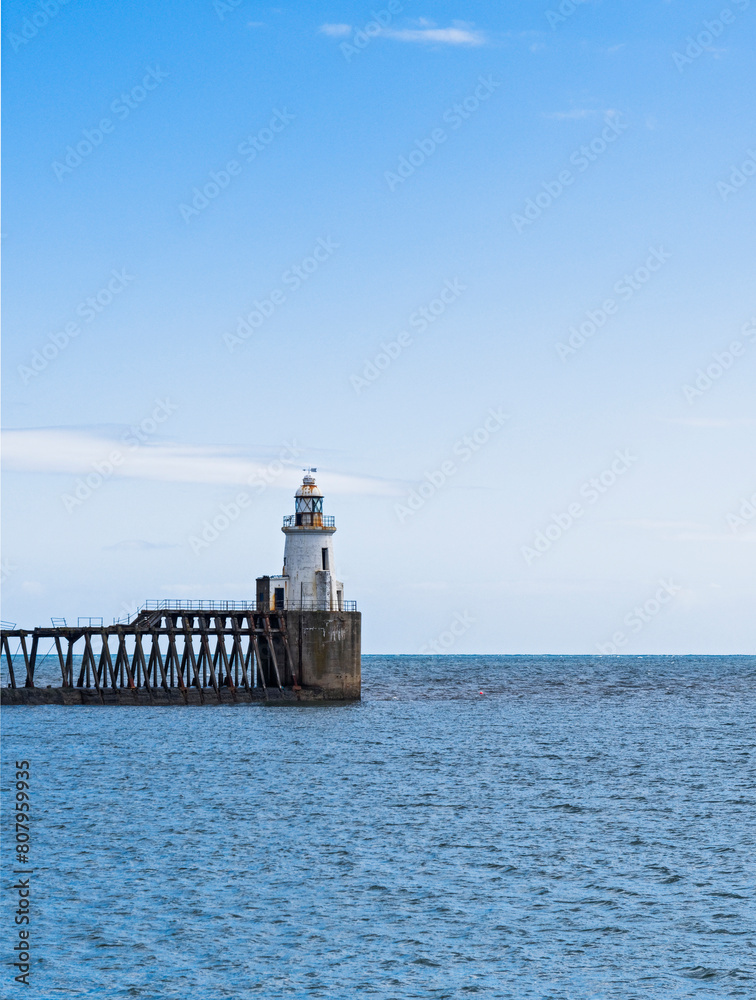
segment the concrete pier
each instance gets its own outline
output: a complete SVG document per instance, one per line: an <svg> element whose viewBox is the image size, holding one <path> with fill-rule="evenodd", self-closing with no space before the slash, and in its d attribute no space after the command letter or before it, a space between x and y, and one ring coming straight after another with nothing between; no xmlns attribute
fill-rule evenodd
<svg viewBox="0 0 756 1000"><path fill-rule="evenodd" d="M41 704L180 705L355 701L361 697L361 614L356 611L257 611L254 603L154 602L139 610L130 622L107 625L2 630L3 683L0 698L5 705L37 705ZM41 641L52 639L60 672L60 686L43 685L35 675ZM15 654L11 651L12 640L19 640Z"/></svg>
<svg viewBox="0 0 756 1000"><path fill-rule="evenodd" d="M288 635L294 661L297 665L303 689L309 689L323 692L324 697L351 700L359 699L361 691L361 614L357 612L311 611L287 611L286 615Z"/></svg>

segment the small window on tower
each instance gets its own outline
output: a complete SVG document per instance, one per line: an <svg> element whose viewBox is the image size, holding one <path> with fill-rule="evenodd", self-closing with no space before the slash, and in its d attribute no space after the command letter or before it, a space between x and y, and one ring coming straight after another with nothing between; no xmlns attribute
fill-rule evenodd
<svg viewBox="0 0 756 1000"><path fill-rule="evenodd" d="M327 548L322 548L322 569L327 571L329 568L329 556Z"/></svg>

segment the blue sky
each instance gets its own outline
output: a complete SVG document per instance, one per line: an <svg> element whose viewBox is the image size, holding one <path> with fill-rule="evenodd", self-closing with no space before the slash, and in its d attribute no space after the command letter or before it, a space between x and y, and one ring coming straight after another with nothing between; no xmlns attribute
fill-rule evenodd
<svg viewBox="0 0 756 1000"><path fill-rule="evenodd" d="M337 517L336 568L363 612L364 652L752 652L756 505L753 455L756 330L753 266L756 148L752 76L756 2L613 2L319 4L273 7L250 2L54 4L4 4L3 399L4 423L3 618L30 627L54 616L119 616L148 597L251 599L256 575L281 572L281 524L304 466L317 466L328 512Z"/></svg>

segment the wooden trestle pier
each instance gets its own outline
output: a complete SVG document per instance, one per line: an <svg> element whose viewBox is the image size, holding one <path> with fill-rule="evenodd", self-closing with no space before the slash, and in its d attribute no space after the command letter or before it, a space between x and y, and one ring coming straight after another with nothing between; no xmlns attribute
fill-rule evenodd
<svg viewBox="0 0 756 1000"><path fill-rule="evenodd" d="M10 704L62 703L67 704L230 704L238 702L309 699L319 696L316 690L305 691L302 686L302 641L289 642L286 611L226 610L220 607L197 610L190 607L141 609L131 621L110 626L92 625L42 627L32 631L4 627L1 638L8 683L2 690L3 701ZM60 686L40 683L35 676L40 662L40 643L52 639L60 673ZM18 641L15 653L11 649L12 639ZM301 632L302 615L295 623Z"/></svg>

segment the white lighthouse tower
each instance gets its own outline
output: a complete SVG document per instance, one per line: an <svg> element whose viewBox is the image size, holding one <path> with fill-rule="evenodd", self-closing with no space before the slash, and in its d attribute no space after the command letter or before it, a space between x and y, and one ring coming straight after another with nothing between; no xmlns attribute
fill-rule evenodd
<svg viewBox="0 0 756 1000"><path fill-rule="evenodd" d="M295 495L295 513L284 517L282 530L285 535L284 563L282 576L258 579L257 596L259 609L266 608L270 610L339 611L344 610L343 584L336 579L333 552L333 535L336 530L334 517L323 515L323 495L317 486L312 474L317 469L308 469Z"/></svg>

